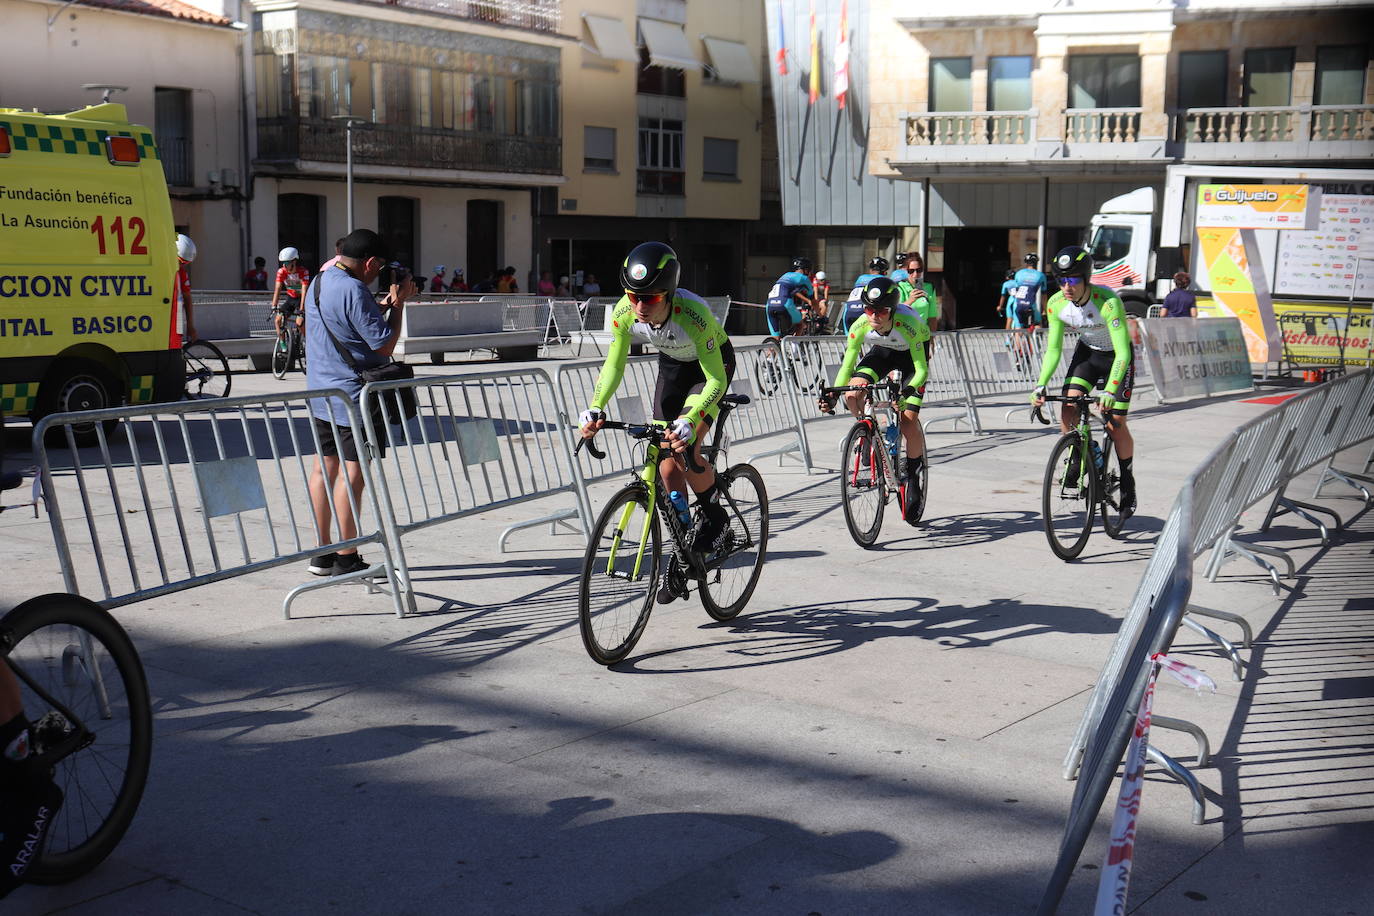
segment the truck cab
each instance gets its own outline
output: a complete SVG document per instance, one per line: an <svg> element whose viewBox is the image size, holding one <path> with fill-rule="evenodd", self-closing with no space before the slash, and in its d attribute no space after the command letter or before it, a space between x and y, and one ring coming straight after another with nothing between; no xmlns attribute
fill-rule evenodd
<svg viewBox="0 0 1374 916"><path fill-rule="evenodd" d="M1087 247L1091 251L1094 271L1090 282L1115 290L1130 314L1143 318L1152 300L1149 281L1155 277L1154 251L1158 243L1158 230L1154 217L1156 200L1154 188L1142 187L1106 201L1091 219Z"/></svg>

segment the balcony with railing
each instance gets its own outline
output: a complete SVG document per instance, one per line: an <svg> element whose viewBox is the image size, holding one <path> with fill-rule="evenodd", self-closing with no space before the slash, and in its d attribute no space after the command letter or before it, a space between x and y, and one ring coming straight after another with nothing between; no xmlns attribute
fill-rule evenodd
<svg viewBox="0 0 1374 916"><path fill-rule="evenodd" d="M1161 136L1147 137L1142 135L1142 119L1145 111L1140 107L1115 107L1111 108L1070 108L1063 111L1063 154L1066 159L1111 160L1163 160L1165 153L1165 144Z"/></svg>
<svg viewBox="0 0 1374 916"><path fill-rule="evenodd" d="M559 32L561 20L561 0L357 0L372 5L396 7L426 13L448 16L495 25L551 33Z"/></svg>
<svg viewBox="0 0 1374 916"><path fill-rule="evenodd" d="M1185 161L1268 161L1302 159L1357 160L1374 157L1374 105L1300 105L1275 107L1191 108L1171 114L1172 155Z"/></svg>
<svg viewBox="0 0 1374 916"><path fill-rule="evenodd" d="M477 131L376 124L355 124L352 137L354 166L370 165L412 168L529 174L561 175L561 140L557 137L541 137ZM347 158L346 131L341 121L285 117L258 119L259 162L316 162L345 163Z"/></svg>
<svg viewBox="0 0 1374 916"><path fill-rule="evenodd" d="M1016 111L952 111L907 113L902 116L902 144L898 152L906 161L945 162L992 162L1025 161L1035 158L1036 110Z"/></svg>

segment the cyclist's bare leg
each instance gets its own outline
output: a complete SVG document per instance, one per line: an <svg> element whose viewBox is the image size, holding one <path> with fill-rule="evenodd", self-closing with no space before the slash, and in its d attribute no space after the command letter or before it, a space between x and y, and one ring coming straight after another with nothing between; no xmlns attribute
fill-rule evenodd
<svg viewBox="0 0 1374 916"><path fill-rule="evenodd" d="M859 391L844 392L845 405L856 420L862 418L865 392ZM869 385L871 381L866 377L859 374L849 380L848 385L865 387Z"/></svg>
<svg viewBox="0 0 1374 916"><path fill-rule="evenodd" d="M280 312L274 312L273 319L277 338L280 340L284 339L284 333L282 315Z"/></svg>
<svg viewBox="0 0 1374 916"><path fill-rule="evenodd" d="M1133 437L1128 427L1125 415L1113 414L1108 423L1108 433L1112 440L1118 457L1122 459L1133 459L1134 449Z"/></svg>
<svg viewBox="0 0 1374 916"><path fill-rule="evenodd" d="M1060 414L1060 421L1061 431L1065 433L1072 431L1078 425L1079 415L1078 406L1063 402ZM1065 397L1076 397L1086 394L1081 388L1071 387L1065 391Z"/></svg>
<svg viewBox="0 0 1374 916"><path fill-rule="evenodd" d="M704 471L699 473L683 469L682 465L672 456L668 455L660 459L659 471L665 487L670 492L674 490L685 492L685 485L690 485L693 493L701 493L707 491L715 482L715 473L713 467L702 459L700 450L710 425L704 420L697 424L695 438L691 448L692 458L697 465L704 467Z"/></svg>
<svg viewBox="0 0 1374 916"><path fill-rule="evenodd" d="M919 410L908 408L902 411L899 423L899 428L905 440L908 458L919 458L924 456L925 448L925 439L922 426L919 420Z"/></svg>

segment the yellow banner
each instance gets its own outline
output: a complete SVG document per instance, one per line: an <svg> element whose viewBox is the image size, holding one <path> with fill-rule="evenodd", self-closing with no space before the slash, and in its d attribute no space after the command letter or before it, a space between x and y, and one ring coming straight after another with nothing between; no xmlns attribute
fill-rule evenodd
<svg viewBox="0 0 1374 916"><path fill-rule="evenodd" d="M1262 303L1251 278L1249 260L1240 230L1229 228L1198 228L1197 233L1202 257L1206 265L1218 314L1233 316L1240 320L1251 362L1263 363L1277 356L1271 356L1264 312L1269 303Z"/></svg>
<svg viewBox="0 0 1374 916"><path fill-rule="evenodd" d="M1199 186L1195 222L1196 227L1270 229L1315 229L1320 210L1320 189L1312 189L1306 185L1262 185L1217 184Z"/></svg>
<svg viewBox="0 0 1374 916"><path fill-rule="evenodd" d="M1371 320L1370 303L1357 303L1353 309L1330 303L1293 301L1273 303L1287 359L1301 365L1336 365L1340 363L1343 351L1346 365L1370 366ZM1198 298L1199 315L1218 316L1229 314L1213 299Z"/></svg>

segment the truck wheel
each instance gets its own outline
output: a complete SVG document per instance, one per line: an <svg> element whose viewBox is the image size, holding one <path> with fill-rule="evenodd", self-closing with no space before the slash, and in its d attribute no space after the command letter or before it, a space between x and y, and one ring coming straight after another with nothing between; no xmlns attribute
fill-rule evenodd
<svg viewBox="0 0 1374 916"><path fill-rule="evenodd" d="M39 390L35 422L50 414L99 409L120 406L123 400L123 386L105 367L94 361L82 359L67 359L59 362L49 371ZM71 428L76 444L82 447L98 444L95 422L72 424ZM67 444L66 436L61 427L54 427L47 432L46 441L49 446L61 446ZM108 442L118 425L119 420L104 420L101 424Z"/></svg>
<svg viewBox="0 0 1374 916"><path fill-rule="evenodd" d="M1131 317L1142 319L1147 317L1149 307L1152 303L1148 299L1144 299L1135 297L1123 297L1122 301L1127 314Z"/></svg>

